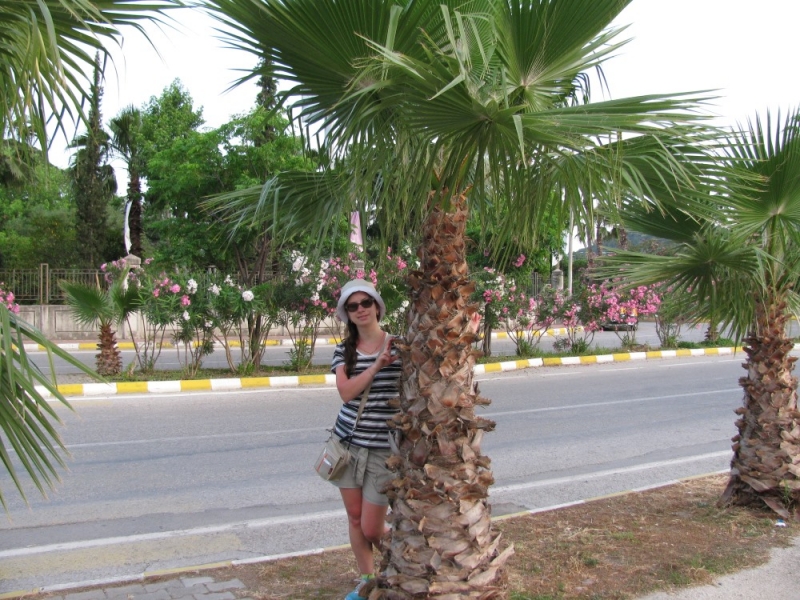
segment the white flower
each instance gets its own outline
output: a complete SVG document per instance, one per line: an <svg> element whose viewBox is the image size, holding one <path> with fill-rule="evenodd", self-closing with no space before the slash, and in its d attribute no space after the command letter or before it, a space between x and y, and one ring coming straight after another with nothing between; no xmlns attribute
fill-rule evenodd
<svg viewBox="0 0 800 600"><path fill-rule="evenodd" d="M235 285L230 275L226 275L224 282L225 283L231 286L233 286Z"/></svg>
<svg viewBox="0 0 800 600"><path fill-rule="evenodd" d="M213 323L210 321L205 321L205 328L210 329L212 327Z"/></svg>
<svg viewBox="0 0 800 600"><path fill-rule="evenodd" d="M295 250L292 254L292 258L293 262L292 267L292 271L296 272L301 270L305 264L307 258Z"/></svg>
<svg viewBox="0 0 800 600"><path fill-rule="evenodd" d="M248 290L247 290L242 293L242 298L245 302L249 302L253 300L254 299L254 295L252 291Z"/></svg>
<svg viewBox="0 0 800 600"><path fill-rule="evenodd" d="M318 293L316 292L314 292L311 296L311 298L310 298L312 302L316 302L319 301L320 297Z"/></svg>
<svg viewBox="0 0 800 600"><path fill-rule="evenodd" d="M185 321L189 321L190 320L190 316L188 312L189 311L184 311L182 316Z"/></svg>
<svg viewBox="0 0 800 600"><path fill-rule="evenodd" d="M215 284L212 284L208 289L213 295L218 296L220 293L220 287Z"/></svg>
<svg viewBox="0 0 800 600"><path fill-rule="evenodd" d="M407 308L409 306L409 302L408 300L404 300L401 304L402 308Z"/></svg>
<svg viewBox="0 0 800 600"><path fill-rule="evenodd" d="M193 294L197 292L198 286L197 282L193 279L189 279L187 283L187 290L189 294Z"/></svg>

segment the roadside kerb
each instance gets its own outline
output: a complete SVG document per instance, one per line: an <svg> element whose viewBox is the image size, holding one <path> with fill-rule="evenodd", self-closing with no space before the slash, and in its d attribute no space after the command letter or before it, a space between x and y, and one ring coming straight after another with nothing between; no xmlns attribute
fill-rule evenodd
<svg viewBox="0 0 800 600"><path fill-rule="evenodd" d="M197 391L224 391L272 387L335 386L335 374L319 374L314 375L237 378L135 382L67 384L58 385L59 392L68 397L78 397L154 393L175 393ZM555 366L571 366L589 364L705 356L730 355L744 350L740 347L718 347L714 348L667 350L583 356L525 359L475 365L473 373L477 375L531 368ZM35 386L45 399L53 396L42 386ZM800 348L798 343L794 348Z"/></svg>
<svg viewBox="0 0 800 600"><path fill-rule="evenodd" d="M25 590L19 590L0 594L0 600L9 600L33 595L66 591L83 588L106 588L111 593L113 586L130 583L145 582L152 578L193 573L248 564L257 564L292 558L315 555L349 548L349 543L330 547L316 548L288 553L255 557L161 570L154 570L111 578L46 586ZM546 512L550 512L573 506L586 504L608 498L628 495L687 482L693 480L729 472L728 469L655 484L575 501L490 517L493 522ZM136 600L136 596L130 593L129 600ZM149 599L153 594L147 594ZM105 596L112 597L110 593Z"/></svg>
<svg viewBox="0 0 800 600"><path fill-rule="evenodd" d="M93 351L98 349L98 342L59 342L54 345L63 350L82 351ZM263 346L292 346L292 340L287 338L265 339ZM336 345L342 340L337 337L317 338L315 346L323 346ZM567 328L547 329L540 337L553 337L567 334ZM47 351L45 347L39 344L23 344L25 352L40 352ZM118 342L117 347L121 350L135 350L134 342ZM492 332L491 338L500 340L512 337L506 332ZM227 343L230 348L239 348L242 344L237 340L232 340ZM173 350L176 346L172 342L164 342L161 348ZM214 341L214 348L223 348L223 344L218 341ZM310 344L311 340L306 338L306 342ZM583 327L579 327L577 331L581 331Z"/></svg>

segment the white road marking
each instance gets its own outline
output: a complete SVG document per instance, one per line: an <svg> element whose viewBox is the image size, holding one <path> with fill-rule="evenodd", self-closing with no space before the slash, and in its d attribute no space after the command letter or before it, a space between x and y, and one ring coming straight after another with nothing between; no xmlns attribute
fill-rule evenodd
<svg viewBox="0 0 800 600"><path fill-rule="evenodd" d="M628 467L598 471L578 476L573 476L502 486L492 488L493 494L531 489L539 487L544 487L594 479L615 475L629 473L704 460L731 456L731 451L728 450L675 459L642 464Z"/></svg>
<svg viewBox="0 0 800 600"><path fill-rule="evenodd" d="M177 442L233 438L256 436L257 435L281 435L314 432L319 433L324 431L325 427L321 426L316 428L305 428L271 431L252 431L190 436L179 436L151 439L143 439L127 440L108 442L98 442L67 444L66 447L69 450L83 448L94 448L146 444L159 444L171 442Z"/></svg>
<svg viewBox="0 0 800 600"><path fill-rule="evenodd" d="M313 513L242 521L188 529L157 532L152 533L113 537L11 549L0 552L0 559L5 559L54 552L60 552L91 548L184 537L206 535L274 526L344 518L346 514L343 509ZM491 489L492 494L565 484L610 476L715 458L730 456L730 451L716 452L670 460L658 461L614 469L610 469L584 474L502 486L496 486Z"/></svg>
<svg viewBox="0 0 800 600"><path fill-rule="evenodd" d="M722 389L700 392L692 392L688 393L649 397L591 403L572 404L564 406L554 406L508 411L500 411L481 414L482 417L490 417L541 412L546 412L581 409L587 408L656 401L669 399L708 395L735 392L741 391L741 388L736 388Z"/></svg>

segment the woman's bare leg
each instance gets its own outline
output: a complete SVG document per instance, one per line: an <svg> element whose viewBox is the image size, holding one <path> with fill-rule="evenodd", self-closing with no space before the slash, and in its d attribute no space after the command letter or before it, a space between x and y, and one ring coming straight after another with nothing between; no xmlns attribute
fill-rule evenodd
<svg viewBox="0 0 800 600"><path fill-rule="evenodd" d="M372 574L374 570L373 547L380 547L380 542L385 530L385 519L389 507L375 504L363 499L361 488L341 488L340 492L342 496L348 517L350 543L361 574Z"/></svg>

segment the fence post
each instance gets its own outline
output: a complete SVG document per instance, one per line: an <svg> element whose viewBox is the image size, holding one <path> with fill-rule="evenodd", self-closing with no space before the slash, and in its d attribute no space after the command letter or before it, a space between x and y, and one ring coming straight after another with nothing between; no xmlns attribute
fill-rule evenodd
<svg viewBox="0 0 800 600"><path fill-rule="evenodd" d="M49 275L49 267L48 263L40 263L39 272L39 305L45 305L49 304L49 284L50 280Z"/></svg>

